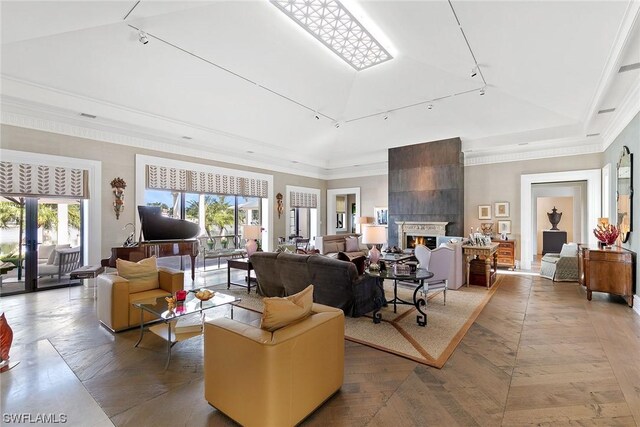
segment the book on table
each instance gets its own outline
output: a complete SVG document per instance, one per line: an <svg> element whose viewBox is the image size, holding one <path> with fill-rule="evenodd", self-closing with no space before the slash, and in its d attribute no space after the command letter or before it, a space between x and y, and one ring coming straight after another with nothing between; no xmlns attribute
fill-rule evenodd
<svg viewBox="0 0 640 427"><path fill-rule="evenodd" d="M193 315L189 315L181 317L177 320L175 327L175 334L183 333L187 333L202 332L202 319L200 313L194 313Z"/></svg>

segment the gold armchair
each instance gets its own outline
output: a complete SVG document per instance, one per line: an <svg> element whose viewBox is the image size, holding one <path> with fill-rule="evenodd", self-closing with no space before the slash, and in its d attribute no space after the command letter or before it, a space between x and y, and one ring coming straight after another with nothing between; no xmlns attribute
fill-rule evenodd
<svg viewBox="0 0 640 427"><path fill-rule="evenodd" d="M98 318L103 325L114 332L138 326L140 322L140 311L132 305L143 300L153 300L160 297L170 296L184 287L184 272L162 267L157 270L158 278L157 285L142 284L133 279L129 280L115 274L103 274L98 276L98 300L97 304ZM143 322L154 320L153 316L145 312Z"/></svg>
<svg viewBox="0 0 640 427"><path fill-rule="evenodd" d="M342 310L314 303L311 316L272 332L226 318L218 318L204 324L204 353L205 397L210 404L243 426L292 426L297 424L342 387L344 371L344 315ZM250 389L251 399L246 395Z"/></svg>

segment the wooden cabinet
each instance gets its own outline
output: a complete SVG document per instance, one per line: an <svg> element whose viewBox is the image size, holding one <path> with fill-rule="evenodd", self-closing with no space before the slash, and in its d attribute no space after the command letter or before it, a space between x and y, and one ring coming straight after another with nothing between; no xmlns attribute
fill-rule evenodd
<svg viewBox="0 0 640 427"><path fill-rule="evenodd" d="M515 270L515 258L516 240L493 240L494 242L499 243L497 254L497 263L498 267L507 267Z"/></svg>
<svg viewBox="0 0 640 427"><path fill-rule="evenodd" d="M588 300L591 300L593 291L610 293L624 297L629 306L633 307L634 280L635 262L635 253L623 248L601 249L581 246L579 251L580 265L580 283L586 286Z"/></svg>

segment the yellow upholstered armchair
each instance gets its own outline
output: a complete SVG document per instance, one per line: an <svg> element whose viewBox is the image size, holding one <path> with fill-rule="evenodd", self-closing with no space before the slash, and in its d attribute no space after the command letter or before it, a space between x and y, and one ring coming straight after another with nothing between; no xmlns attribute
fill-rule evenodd
<svg viewBox="0 0 640 427"><path fill-rule="evenodd" d="M140 325L140 311L132 305L137 302L169 296L184 287L184 272L156 266L156 258L152 257L136 263L117 259L118 274L103 274L98 276L98 299L97 308L99 320L104 326L113 331L119 331ZM144 322L155 320L154 316L144 312Z"/></svg>
<svg viewBox="0 0 640 427"><path fill-rule="evenodd" d="M343 382L344 368L344 315L342 310L314 303L309 316L272 332L227 318L218 318L205 323L204 332L204 355L205 397L210 404L244 426L295 426L341 388Z"/></svg>

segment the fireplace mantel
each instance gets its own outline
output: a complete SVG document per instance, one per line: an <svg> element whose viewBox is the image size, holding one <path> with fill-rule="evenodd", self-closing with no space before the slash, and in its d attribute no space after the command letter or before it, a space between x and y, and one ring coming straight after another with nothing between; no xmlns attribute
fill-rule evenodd
<svg viewBox="0 0 640 427"><path fill-rule="evenodd" d="M408 221L398 222L398 239L402 249L406 249L406 235L415 236L442 236L446 235L446 227L449 222L428 222Z"/></svg>

